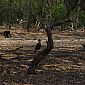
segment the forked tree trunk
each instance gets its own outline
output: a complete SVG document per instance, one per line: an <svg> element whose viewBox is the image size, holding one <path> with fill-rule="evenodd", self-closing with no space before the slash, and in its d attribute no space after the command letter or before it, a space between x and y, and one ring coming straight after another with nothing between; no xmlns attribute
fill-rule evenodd
<svg viewBox="0 0 85 85"><path fill-rule="evenodd" d="M40 61L44 59L52 49L53 47L53 40L51 30L49 24L48 26L45 31L46 31L48 39L47 46L45 49L38 53L34 55L34 59L33 60L29 66L28 73L30 74L35 73L35 70L38 65Z"/></svg>

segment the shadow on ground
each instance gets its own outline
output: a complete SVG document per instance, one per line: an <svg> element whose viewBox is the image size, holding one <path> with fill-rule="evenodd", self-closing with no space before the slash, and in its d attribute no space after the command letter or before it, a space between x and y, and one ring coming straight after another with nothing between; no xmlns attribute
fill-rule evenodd
<svg viewBox="0 0 85 85"><path fill-rule="evenodd" d="M17 51L13 50L9 52L8 50L3 51L4 54L0 55L1 56L0 59L0 84L3 85L27 85L25 84L30 85L78 85L82 84L80 85L85 85L85 64L84 59L85 61L85 55L84 51L74 51L76 50L70 51L54 51L50 52L50 54L45 58L47 59L42 60L39 65L37 69L36 68L36 73L38 74L31 75L27 74L27 70L30 62L33 57L30 56L34 55L33 52L32 52L28 50L22 50L24 51L20 50L19 53L21 54L19 54L15 52ZM11 56L8 58L7 53L11 53L12 55L8 54Z"/></svg>

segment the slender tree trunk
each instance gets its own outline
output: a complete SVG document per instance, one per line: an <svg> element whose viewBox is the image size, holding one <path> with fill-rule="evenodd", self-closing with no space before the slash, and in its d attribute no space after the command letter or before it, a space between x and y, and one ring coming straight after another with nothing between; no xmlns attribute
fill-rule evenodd
<svg viewBox="0 0 85 85"><path fill-rule="evenodd" d="M35 73L35 70L38 65L40 61L44 59L52 49L53 47L53 40L51 31L50 26L51 25L48 25L45 31L46 31L48 39L47 46L46 48L37 54L34 55L34 59L33 60L29 66L28 73L30 74L31 73Z"/></svg>
<svg viewBox="0 0 85 85"><path fill-rule="evenodd" d="M52 17L52 5L54 0L47 0L47 1L49 8L49 13L51 19Z"/></svg>
<svg viewBox="0 0 85 85"><path fill-rule="evenodd" d="M64 0L64 3L66 7L67 13L67 18L69 19L71 13L76 7L79 1L80 0Z"/></svg>
<svg viewBox="0 0 85 85"><path fill-rule="evenodd" d="M78 28L79 21L79 17L80 7L79 5L77 9L76 21L76 28ZM79 1L79 3L80 3L80 2Z"/></svg>
<svg viewBox="0 0 85 85"><path fill-rule="evenodd" d="M27 8L28 6L27 11L27 23L26 26L28 32L30 27L31 22L30 21L30 17L32 13L31 0L28 0L28 4Z"/></svg>
<svg viewBox="0 0 85 85"><path fill-rule="evenodd" d="M9 0L8 4L9 2L9 13L8 24L10 30L11 28L11 0Z"/></svg>

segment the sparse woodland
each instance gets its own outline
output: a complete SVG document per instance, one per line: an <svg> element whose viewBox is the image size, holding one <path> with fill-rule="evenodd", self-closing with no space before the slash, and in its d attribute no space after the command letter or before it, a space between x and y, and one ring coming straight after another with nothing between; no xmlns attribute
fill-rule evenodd
<svg viewBox="0 0 85 85"><path fill-rule="evenodd" d="M0 85L85 85L85 1L83 0L0 0Z"/></svg>

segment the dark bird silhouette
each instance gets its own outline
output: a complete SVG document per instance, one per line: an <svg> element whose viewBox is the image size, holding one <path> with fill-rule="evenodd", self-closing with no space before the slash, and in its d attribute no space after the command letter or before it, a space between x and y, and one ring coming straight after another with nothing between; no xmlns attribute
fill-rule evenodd
<svg viewBox="0 0 85 85"><path fill-rule="evenodd" d="M41 39L38 39L38 43L36 44L34 53L41 48Z"/></svg>
<svg viewBox="0 0 85 85"><path fill-rule="evenodd" d="M85 44L81 44L83 47L85 50Z"/></svg>

